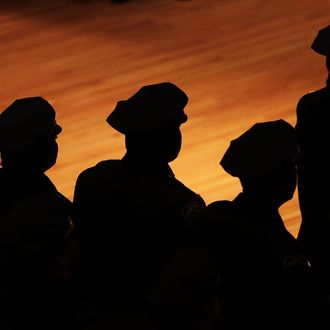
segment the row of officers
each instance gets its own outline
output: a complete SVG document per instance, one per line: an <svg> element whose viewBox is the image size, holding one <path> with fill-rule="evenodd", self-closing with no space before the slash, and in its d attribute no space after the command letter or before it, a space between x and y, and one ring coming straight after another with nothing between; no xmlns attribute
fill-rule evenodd
<svg viewBox="0 0 330 330"><path fill-rule="evenodd" d="M106 120L111 127L125 135L126 152L122 159L102 161L78 175L72 203L58 191L45 172L56 164L58 149L56 139L62 130L56 121L54 108L43 97L29 97L16 100L0 113L0 145L1 157L0 180L0 328L12 330L29 328L40 329L144 329L148 330L175 329L198 330L251 328L262 329L276 327L326 329L330 326L330 273L329 162L324 154L329 147L327 133L330 102L330 79L324 88L304 95L298 102L296 128L282 119L257 123L231 142L220 163L226 172L240 180L242 190L233 201L216 201L206 205L203 198L177 179L169 165L179 155L182 135L179 127L189 119L184 111L188 101L187 95L173 83L165 82L144 86L128 99L119 101ZM292 236L286 228L278 209L294 196L297 180L302 221L298 237ZM327 69L330 73L330 26L319 31L311 48L326 58Z"/></svg>

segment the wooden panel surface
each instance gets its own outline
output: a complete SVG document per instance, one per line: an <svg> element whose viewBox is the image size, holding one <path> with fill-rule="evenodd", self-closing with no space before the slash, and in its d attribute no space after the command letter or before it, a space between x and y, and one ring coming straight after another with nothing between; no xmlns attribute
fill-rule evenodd
<svg viewBox="0 0 330 330"><path fill-rule="evenodd" d="M60 148L58 163L48 173L61 192L72 199L75 180L81 171L103 159L120 157L124 154L123 137L108 126L105 120L117 101L128 97L143 85L164 81L172 81L186 91L190 98L187 109L189 120L183 127L183 146L180 157L171 164L178 179L203 196L207 203L221 199L232 199L240 190L239 182L225 173L218 164L230 141L256 122L283 118L295 125L295 107L299 98L308 91L322 87L326 78L324 59L309 48L317 30L330 23L330 0L204 0L179 1L171 0L134 0L121 4L112 4L109 0L89 1L2 0L0 4L0 74L1 88L0 109L4 108L16 98L37 95L47 98L55 106L58 121L64 128L58 140ZM280 211L289 230L296 236L300 223L300 215L296 196L283 206Z"/></svg>

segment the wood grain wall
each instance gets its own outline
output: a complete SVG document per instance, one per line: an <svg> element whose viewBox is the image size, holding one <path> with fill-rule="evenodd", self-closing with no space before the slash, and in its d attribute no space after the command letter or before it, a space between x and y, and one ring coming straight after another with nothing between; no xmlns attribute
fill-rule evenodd
<svg viewBox="0 0 330 330"><path fill-rule="evenodd" d="M164 81L172 81L186 91L190 98L187 109L189 120L183 127L183 146L180 157L171 164L178 179L203 196L207 203L221 199L232 199L240 190L239 182L225 173L219 165L219 160L232 140L256 122L282 118L295 125L295 107L299 98L308 91L322 87L326 78L324 59L309 48L318 30L330 23L330 0L193 0L187 1L165 0L134 0L121 4L114 4L107 0L91 1L2 0L0 4L0 77L1 85L0 110L17 98L38 95L50 100L57 112L57 119L64 129L58 140L60 149L58 163L48 173L61 192L72 199L75 180L81 171L103 159L121 157L124 152L123 137L108 126L105 120L117 101L128 97L143 85ZM296 196L281 208L281 213L289 230L296 236L300 223L300 214Z"/></svg>

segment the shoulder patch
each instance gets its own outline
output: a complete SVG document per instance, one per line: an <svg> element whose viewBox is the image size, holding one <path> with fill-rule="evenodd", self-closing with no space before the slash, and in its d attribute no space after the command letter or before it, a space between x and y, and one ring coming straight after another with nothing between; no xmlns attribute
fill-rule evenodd
<svg viewBox="0 0 330 330"><path fill-rule="evenodd" d="M308 259L303 255L299 254L293 254L295 255L290 255L286 256L283 260L283 265L284 269L288 270L298 268L310 268L310 263Z"/></svg>
<svg viewBox="0 0 330 330"><path fill-rule="evenodd" d="M186 218L193 214L205 209L206 207L206 206L205 202L201 196L197 194L193 199L189 200L189 201L181 210L182 215Z"/></svg>

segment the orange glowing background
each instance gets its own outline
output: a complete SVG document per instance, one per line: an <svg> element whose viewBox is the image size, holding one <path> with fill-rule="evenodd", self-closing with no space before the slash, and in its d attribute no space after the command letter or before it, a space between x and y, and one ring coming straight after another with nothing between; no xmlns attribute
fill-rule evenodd
<svg viewBox="0 0 330 330"><path fill-rule="evenodd" d="M308 91L322 87L326 78L324 59L309 48L318 30L330 23L330 0L193 0L187 1L165 0L132 0L122 4L114 4L107 0L60 0L56 1L30 0L2 0L0 6L0 71L1 89L0 108L4 109L16 98L39 95L49 100L57 110L57 120L64 129L58 140L60 150L57 165L47 173L62 193L72 199L75 180L82 170L104 159L121 157L125 151L122 136L108 126L105 120L117 101L128 97L145 84L167 81L175 83L187 93L190 99L186 111L190 119L183 126L183 147L178 159L171 164L178 179L203 196L207 203L221 199L233 199L240 190L239 182L225 173L219 165L219 160L232 140L256 122L282 118L295 125L295 107L299 98ZM300 223L300 214L296 196L280 209L288 230L296 236Z"/></svg>

